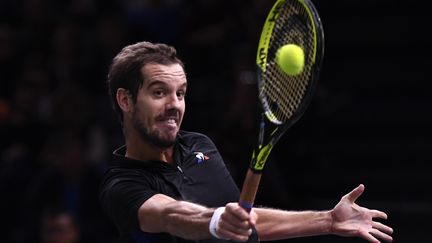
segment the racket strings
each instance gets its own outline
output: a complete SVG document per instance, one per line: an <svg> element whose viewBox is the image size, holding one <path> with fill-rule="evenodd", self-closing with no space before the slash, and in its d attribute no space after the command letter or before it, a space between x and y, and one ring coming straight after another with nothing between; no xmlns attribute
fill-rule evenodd
<svg viewBox="0 0 432 243"><path fill-rule="evenodd" d="M280 11L277 23L273 32L274 34L271 40L270 39L268 62L266 70L262 75L263 82L260 93L260 97L266 97L267 106L276 120L280 122L285 122L292 117L300 105L306 93L312 75L314 60L314 36L312 23L307 12L302 4L297 1L292 0L288 0ZM295 44L299 46L304 50L305 58L305 64L302 71L299 75L291 76L283 72L275 62L275 56L278 48L286 44Z"/></svg>

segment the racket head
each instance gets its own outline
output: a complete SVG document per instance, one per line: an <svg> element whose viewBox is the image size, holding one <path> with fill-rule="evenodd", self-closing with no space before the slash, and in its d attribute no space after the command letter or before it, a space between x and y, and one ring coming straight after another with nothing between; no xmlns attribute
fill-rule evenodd
<svg viewBox="0 0 432 243"><path fill-rule="evenodd" d="M264 118L260 125L260 130L258 146L253 152L251 161L241 192L239 204L250 212L258 189L259 183L267 158L275 144L285 131L299 119L306 109L310 102L316 86L324 52L324 34L318 12L309 0L278 0L273 6L265 22L258 47L256 62L258 71L258 87L259 97L263 110ZM287 44L295 44L303 49L305 60L302 72L295 76L291 76L282 71L276 61L276 54L279 48ZM265 119L277 128L268 131L265 127Z"/></svg>
<svg viewBox="0 0 432 243"><path fill-rule="evenodd" d="M273 6L267 18L262 31L258 49L256 62L258 71L258 84L259 98L265 115L268 120L274 124L279 125L283 125L284 131L299 119L306 109L310 102L316 86L322 62L324 51L324 34L322 24L320 18L316 9L310 0L278 0ZM305 58L303 70L300 74L292 76L285 73L276 62L276 54L279 48L287 44L295 44L303 49Z"/></svg>

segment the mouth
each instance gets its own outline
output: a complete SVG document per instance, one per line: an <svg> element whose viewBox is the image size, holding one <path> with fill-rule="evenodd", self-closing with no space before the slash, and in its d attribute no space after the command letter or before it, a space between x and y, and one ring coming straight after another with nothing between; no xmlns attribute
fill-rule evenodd
<svg viewBox="0 0 432 243"><path fill-rule="evenodd" d="M178 119L176 118L168 118L162 121L170 125L177 125L178 121Z"/></svg>
<svg viewBox="0 0 432 243"><path fill-rule="evenodd" d="M159 123L172 129L173 128L177 128L178 126L179 120L179 116L177 115L173 116L163 116L158 119Z"/></svg>

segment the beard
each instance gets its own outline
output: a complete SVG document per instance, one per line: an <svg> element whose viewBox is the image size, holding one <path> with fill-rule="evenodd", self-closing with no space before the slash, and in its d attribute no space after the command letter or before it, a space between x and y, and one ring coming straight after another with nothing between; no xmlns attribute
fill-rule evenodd
<svg viewBox="0 0 432 243"><path fill-rule="evenodd" d="M163 136L159 130L150 130L148 126L147 126L140 120L136 114L134 114L133 117L133 124L135 128L135 129L139 134L142 139L149 142L155 146L163 149L171 147L174 145L177 137L178 131L176 131L174 136L166 135L168 136Z"/></svg>

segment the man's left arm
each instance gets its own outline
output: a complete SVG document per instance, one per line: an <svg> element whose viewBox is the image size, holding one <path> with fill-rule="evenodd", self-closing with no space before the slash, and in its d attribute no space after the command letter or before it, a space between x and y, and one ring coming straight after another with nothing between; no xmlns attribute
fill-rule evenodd
<svg viewBox="0 0 432 243"><path fill-rule="evenodd" d="M324 211L302 211L298 212L286 211L274 209L258 208L253 209L258 216L256 227L261 240L273 240L307 236L330 234L351 237L359 237L374 243L380 243L379 239L389 242L391 242L393 229L381 223L373 220L375 218L386 219L387 215L383 212L362 207L355 203L356 199L364 192L364 186L360 185L352 191L344 196L332 210Z"/></svg>

